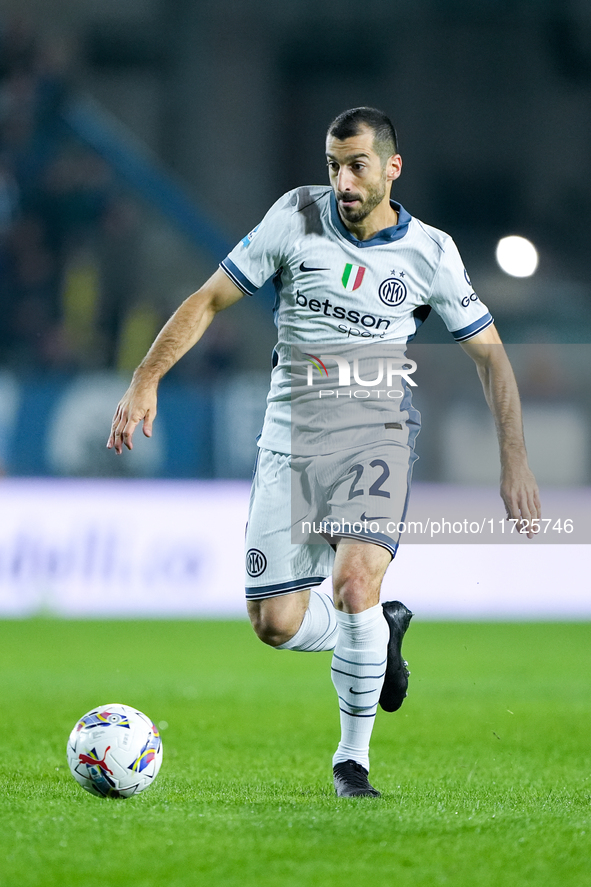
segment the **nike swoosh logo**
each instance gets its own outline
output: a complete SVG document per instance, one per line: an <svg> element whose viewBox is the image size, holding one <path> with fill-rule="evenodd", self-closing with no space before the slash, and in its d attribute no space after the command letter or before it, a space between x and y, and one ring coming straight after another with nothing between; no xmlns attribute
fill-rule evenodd
<svg viewBox="0 0 591 887"><path fill-rule="evenodd" d="M327 268L313 267L306 266L304 261L302 262L299 267L300 271L305 272L309 272L329 270L331 270Z"/></svg>
<svg viewBox="0 0 591 887"><path fill-rule="evenodd" d="M364 511L360 517L360 521L374 521L387 519L387 516L383 516L367 517L366 513Z"/></svg>
<svg viewBox="0 0 591 887"><path fill-rule="evenodd" d="M349 692L354 695L364 695L366 694L375 692L375 688L371 690L365 691L355 691L351 686Z"/></svg>

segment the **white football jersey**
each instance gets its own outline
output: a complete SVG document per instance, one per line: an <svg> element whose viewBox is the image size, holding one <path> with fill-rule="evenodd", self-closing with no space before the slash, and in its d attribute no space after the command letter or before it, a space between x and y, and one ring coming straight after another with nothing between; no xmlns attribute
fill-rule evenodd
<svg viewBox="0 0 591 887"><path fill-rule="evenodd" d="M415 219L399 204L391 202L398 215L398 225L380 231L368 240L358 241L340 220L332 189L327 186L305 186L287 193L272 206L261 223L232 250L220 267L243 292L251 296L272 276L276 294L274 313L278 336L268 405L260 445L278 452L290 452L291 441L290 412L290 367L292 346L323 344L372 343L404 344L413 339L418 328L434 307L458 343L467 340L491 325L493 318L473 290L454 241L448 235Z"/></svg>

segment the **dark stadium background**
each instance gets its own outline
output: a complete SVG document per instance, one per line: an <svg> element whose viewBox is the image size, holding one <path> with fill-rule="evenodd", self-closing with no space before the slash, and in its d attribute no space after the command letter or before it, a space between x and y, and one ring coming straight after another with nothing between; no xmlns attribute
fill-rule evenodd
<svg viewBox="0 0 591 887"><path fill-rule="evenodd" d="M162 382L157 435L120 459L104 448L111 416L132 370L173 308L211 273L230 247L254 225L283 190L326 180L322 143L328 121L348 106L375 104L394 117L405 168L393 194L415 215L455 236L477 292L491 309L514 362L523 398L526 429L533 468L562 520L585 508L591 476L589 366L591 322L588 233L591 223L591 7L582 0L366 0L283 1L105 0L99 4L74 0L1 0L0 15L0 466L0 612L16 615L35 612L100 613L101 576L117 561L106 526L108 503L128 503L132 517L153 494L196 510L226 494L243 503L267 386L273 336L270 293L264 292L220 316L203 341ZM415 398L425 417L415 477L420 490L447 483L450 497L476 483L488 492L497 482L494 434L473 369L433 314L416 341L426 371ZM204 570L191 558L191 534L158 561L163 588L181 577L190 600L174 612L203 612L190 593L203 600ZM495 264L495 244L508 233L528 237L540 253L539 271L531 278L510 278ZM217 536L240 564L240 532L222 525ZM91 574L95 594L86 597L82 576ZM89 524L83 539L64 526ZM238 577L232 607L241 607ZM536 601L526 601L522 613L535 612ZM572 614L586 613L583 603L573 603ZM132 612L143 615L140 592ZM503 517L496 498L491 517Z"/></svg>

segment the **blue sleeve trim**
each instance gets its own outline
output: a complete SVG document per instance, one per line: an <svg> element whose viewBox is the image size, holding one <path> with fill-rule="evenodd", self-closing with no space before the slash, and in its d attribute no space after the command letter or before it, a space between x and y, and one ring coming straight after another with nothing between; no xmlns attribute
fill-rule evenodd
<svg viewBox="0 0 591 887"><path fill-rule="evenodd" d="M252 283L240 270L232 261L229 257L226 257L220 264L221 269L226 273L239 289L241 289L245 294L253 296L259 288Z"/></svg>
<svg viewBox="0 0 591 887"><path fill-rule="evenodd" d="M469 339L481 332L493 323L493 318L488 311L484 316L475 321L469 325L457 331L452 331L455 340L459 342Z"/></svg>

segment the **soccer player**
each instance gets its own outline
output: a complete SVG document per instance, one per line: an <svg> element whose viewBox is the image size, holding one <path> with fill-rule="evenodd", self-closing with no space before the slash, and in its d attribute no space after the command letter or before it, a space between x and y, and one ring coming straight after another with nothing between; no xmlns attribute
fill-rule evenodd
<svg viewBox="0 0 591 887"><path fill-rule="evenodd" d="M361 107L341 113L328 128L326 152L330 185L300 187L279 198L260 224L233 249L210 279L178 308L157 337L116 410L107 446L121 454L124 446L131 450L134 430L141 421L145 436L151 436L160 379L200 338L217 313L256 291L271 277L276 288L275 318L278 329L271 383L251 497L246 541L247 607L256 635L271 647L300 651L333 650L332 675L340 712L341 738L333 759L334 786L339 797L380 796L369 782L369 745L378 703L387 711L398 710L407 692L408 672L400 649L412 614L399 600L380 605L380 584L398 546L397 528L405 513L420 416L410 403L408 374L399 365L400 401L368 401L366 414L334 409L328 423L312 410L312 418L291 421L291 389L297 370L296 351L328 376L326 346L340 368L352 341L368 354L379 346L405 347L433 307L474 362L497 427L501 462L501 494L508 517L530 522L541 515L536 481L528 466L522 430L520 402L514 376L489 311L474 293L454 242L448 235L422 223L389 197L392 184L402 172L393 123L379 110ZM302 516L318 519L316 540L292 541L293 525ZM334 605L315 588L332 573ZM360 378L358 350L350 352L356 378Z"/></svg>

